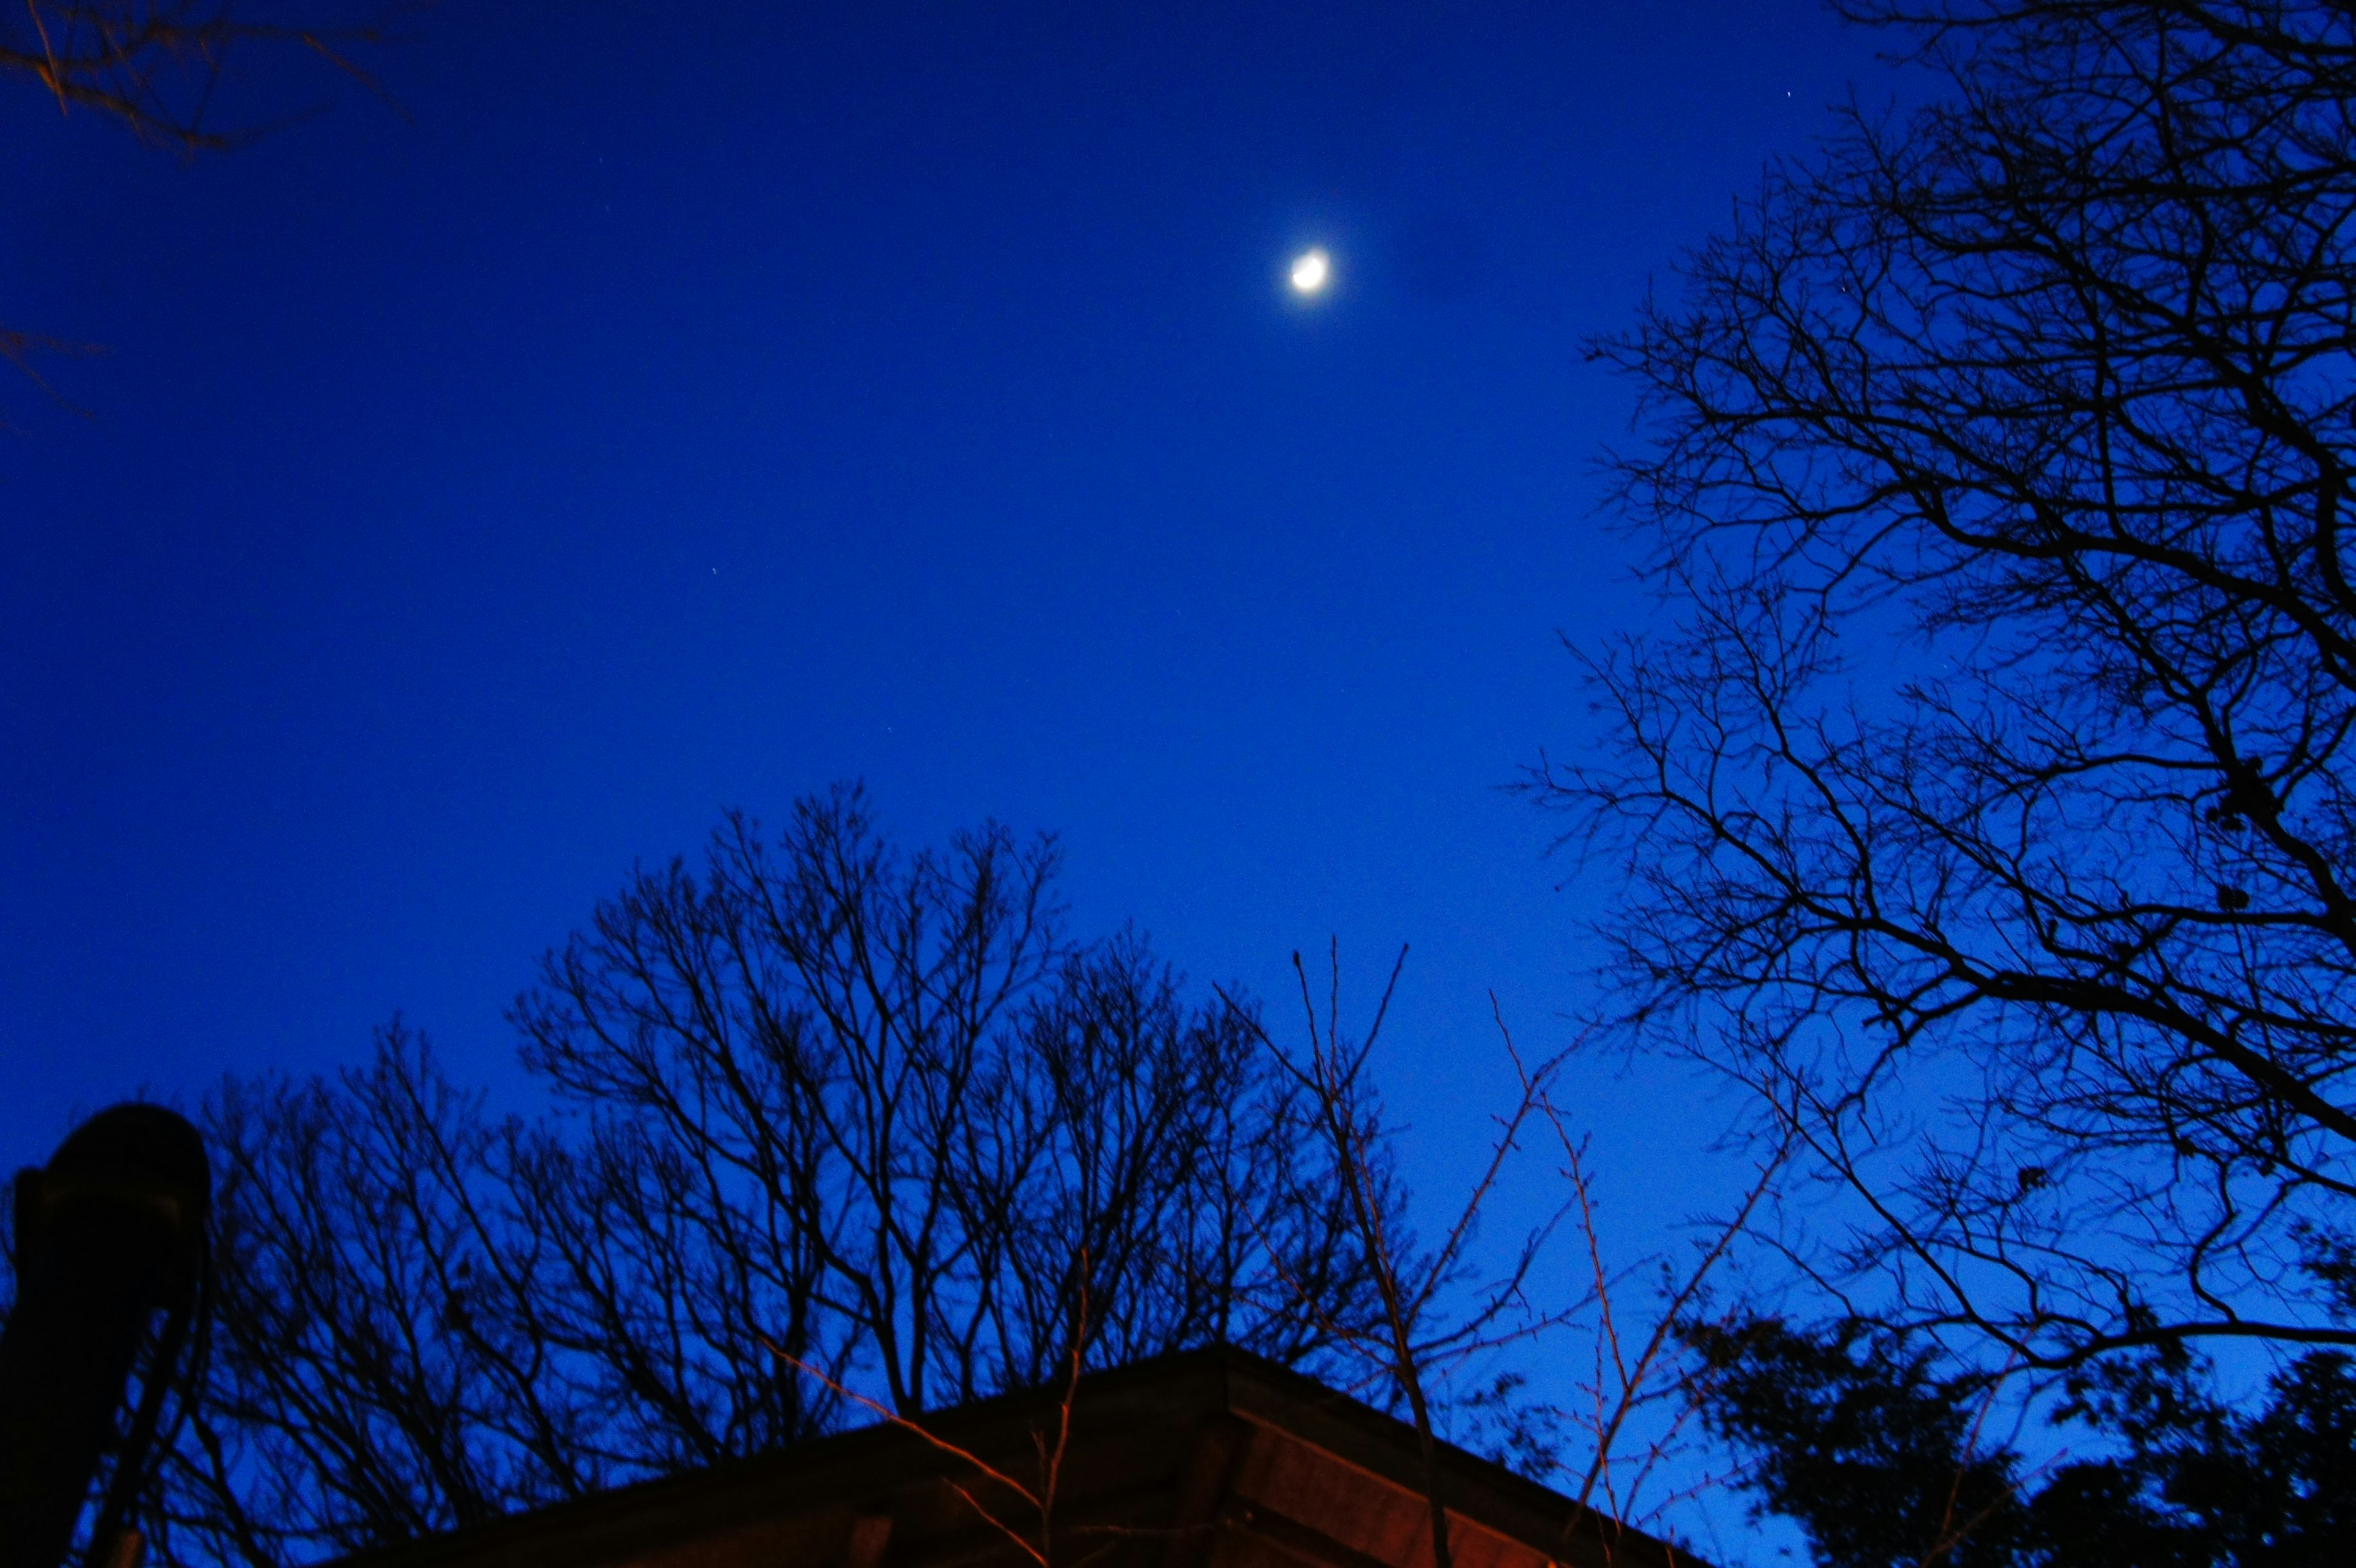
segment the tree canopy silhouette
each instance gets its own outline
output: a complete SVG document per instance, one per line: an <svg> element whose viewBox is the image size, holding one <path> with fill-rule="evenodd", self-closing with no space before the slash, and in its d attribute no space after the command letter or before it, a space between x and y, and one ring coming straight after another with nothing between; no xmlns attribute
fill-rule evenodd
<svg viewBox="0 0 2356 1568"><path fill-rule="evenodd" d="M1052 1381L1076 1347L1094 1365L1217 1341L1308 1363L1378 1314L1371 1278L1300 1091L1262 1051L1245 1000L1188 1001L1183 983L1133 931L1075 941L1055 894L1055 848L988 824L934 849L905 852L880 830L855 788L799 801L781 834L728 817L702 860L641 870L559 950L513 1011L525 1066L553 1096L556 1116L497 1118L449 1080L422 1038L396 1023L368 1064L327 1079L226 1082L204 1108L220 1172L218 1305L209 1381L149 1516L166 1562L277 1563L391 1544L520 1508L787 1445L860 1419L838 1390L908 1414Z"/></svg>
<svg viewBox="0 0 2356 1568"><path fill-rule="evenodd" d="M1778 167L1632 331L1596 347L1642 390L1637 439L1612 463L1619 497L1682 624L1591 657L1609 745L1583 765L1541 769L1535 787L1578 816L1580 843L1630 869L1626 901L1607 919L1614 1022L1643 1046L1691 1053L1731 1076L1846 1204L1837 1220L1785 1233L1794 1260L1889 1324L1969 1328L1996 1360L2034 1367L2202 1336L2356 1345L2331 1270L2356 1228L2356 597L2343 562L2354 431L2356 17L2346 5L2204 0L1856 0L1944 80L1944 100L1906 115L1852 110L1817 157Z"/></svg>
<svg viewBox="0 0 2356 1568"><path fill-rule="evenodd" d="M2275 1374L2258 1410L2240 1413L2216 1401L2181 1346L2114 1358L2072 1375L2056 1424L2094 1438L2100 1453L2034 1464L1991 1422L1992 1394L1983 1380L1943 1359L1932 1346L1853 1321L1810 1332L1763 1317L1692 1335L1709 1369L1701 1385L1704 1420L1753 1463L1746 1475L1764 1510L1795 1520L1821 1568L1881 1568L1936 1563L1960 1568L2303 1568L2347 1562L2356 1548L2356 1372L2340 1350L2310 1350Z"/></svg>

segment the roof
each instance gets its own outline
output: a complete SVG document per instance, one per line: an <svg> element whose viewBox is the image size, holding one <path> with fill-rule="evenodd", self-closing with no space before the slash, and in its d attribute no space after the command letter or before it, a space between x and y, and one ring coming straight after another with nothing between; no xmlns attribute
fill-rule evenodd
<svg viewBox="0 0 2356 1568"><path fill-rule="evenodd" d="M1432 1568L1419 1441L1413 1428L1311 1379L1236 1349L1187 1351L1082 1378L1071 1396L1072 1435L1055 1481L1055 1542L1044 1560L1052 1568ZM704 1471L643 1483L343 1561L348 1568L1041 1568L1036 1510L941 1445L953 1445L1036 1494L1042 1489L1042 1436L1052 1446L1061 1391L1019 1394L924 1416L932 1442L902 1425L881 1424ZM1437 1452L1457 1568L1706 1568L1690 1557L1489 1461L1442 1444ZM982 1516L984 1507L1024 1534L1027 1548Z"/></svg>

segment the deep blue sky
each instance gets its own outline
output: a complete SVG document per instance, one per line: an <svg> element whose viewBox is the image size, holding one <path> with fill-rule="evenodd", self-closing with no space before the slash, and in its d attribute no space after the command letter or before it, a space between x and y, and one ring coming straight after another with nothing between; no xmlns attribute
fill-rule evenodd
<svg viewBox="0 0 2356 1568"><path fill-rule="evenodd" d="M222 1071L332 1066L399 1008L485 1083L509 1075L502 1007L633 862L691 849L727 805L776 816L796 794L858 774L911 838L988 816L1062 834L1082 929L1135 917L1190 972L1280 990L1288 952L1334 934L1368 986L1398 941L1414 943L1390 1080L1436 1170L1470 1146L1498 1068L1484 991L1495 987L1528 1045L1556 1043L1575 990L1581 892L1541 857L1550 825L1499 789L1544 747L1577 746L1584 717L1557 629L1585 638L1650 613L1596 516L1590 457L1625 421L1628 394L1580 358L1777 152L1802 151L1850 85L1886 92L1866 39L1800 0L1524 5L492 5L449 0L376 57L406 120L306 59L245 59L230 106L256 117L331 104L237 154L182 164L17 84L0 102L0 323L109 347L58 376L87 421L1 387L0 782L0 1164L41 1158L73 1113L146 1088L192 1093ZM1591 1113L1637 1204L1708 1130L1665 1078L1595 1084ZM1301 310L1280 288L1286 259L1312 241L1338 259L1333 297Z"/></svg>

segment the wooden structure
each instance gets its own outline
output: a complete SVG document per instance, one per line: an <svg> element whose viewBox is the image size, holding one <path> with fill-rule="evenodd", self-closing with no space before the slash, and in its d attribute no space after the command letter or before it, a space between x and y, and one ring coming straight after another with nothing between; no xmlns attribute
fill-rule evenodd
<svg viewBox="0 0 2356 1568"><path fill-rule="evenodd" d="M1063 1407L1059 1391L1003 1398L924 1417L935 1443L904 1426L882 1424L712 1470L628 1487L343 1563L340 1568L1431 1568L1432 1552L1419 1451L1414 1429L1307 1378L1231 1349L1181 1353L1080 1380L1068 1403L1072 1434L1054 1478L1052 1540L1043 1541L1036 1499ZM1691 1558L1490 1462L1443 1445L1439 1457L1456 1568L1707 1568ZM992 1482L980 1465L1022 1488Z"/></svg>

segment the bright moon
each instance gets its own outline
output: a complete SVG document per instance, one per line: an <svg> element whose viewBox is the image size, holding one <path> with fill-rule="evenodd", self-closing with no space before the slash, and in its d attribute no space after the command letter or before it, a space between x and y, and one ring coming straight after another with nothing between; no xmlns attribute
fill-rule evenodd
<svg viewBox="0 0 2356 1568"><path fill-rule="evenodd" d="M1331 275L1331 259L1322 249L1311 249L1295 259L1290 266L1290 280L1293 290L1301 295L1309 296L1322 293L1328 284Z"/></svg>

